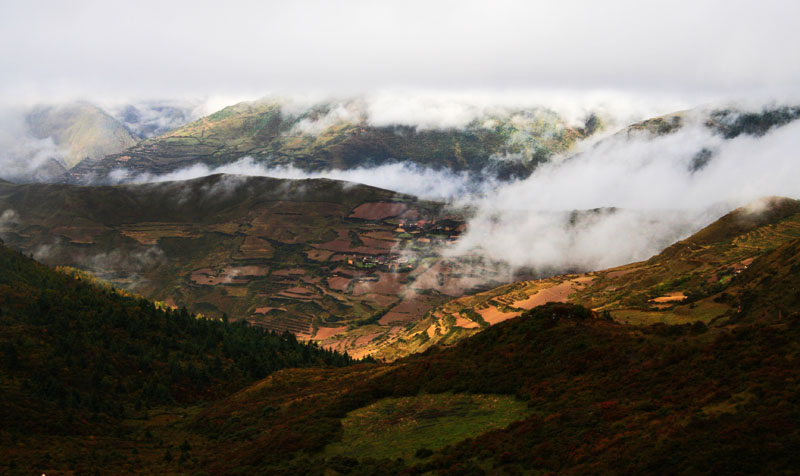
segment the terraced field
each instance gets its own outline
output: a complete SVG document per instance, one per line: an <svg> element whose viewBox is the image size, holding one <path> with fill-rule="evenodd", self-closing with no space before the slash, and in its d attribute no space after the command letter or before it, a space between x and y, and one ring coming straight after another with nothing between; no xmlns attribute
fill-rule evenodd
<svg viewBox="0 0 800 476"><path fill-rule="evenodd" d="M166 303L216 317L243 319L278 332L289 331L305 339L315 338L329 346L351 351L366 344L371 338L418 320L430 309L474 288L485 277L468 274L490 272L443 261L438 252L463 229L459 213L446 211L441 205L383 190L331 181L296 181L228 176L214 176L192 181L136 186L100 187L1 184L0 189L0 210L24 210L15 221L3 224L0 234L9 244L50 264L71 266L92 272L111 283Z"/></svg>
<svg viewBox="0 0 800 476"><path fill-rule="evenodd" d="M451 344L487 327L520 315L524 311L547 302L571 302L602 312L619 322L638 325L655 323L678 324L701 322L708 324L728 317L738 312L738 304L728 296L736 286L736 277L748 268L754 259L800 237L800 201L780 198L768 198L744 208L737 209L691 237L673 245L649 260L606 270L577 275L563 275L541 280L519 282L451 301L428 312L424 319L405 327L402 331L375 337L362 352L391 360L424 350L435 344Z"/></svg>

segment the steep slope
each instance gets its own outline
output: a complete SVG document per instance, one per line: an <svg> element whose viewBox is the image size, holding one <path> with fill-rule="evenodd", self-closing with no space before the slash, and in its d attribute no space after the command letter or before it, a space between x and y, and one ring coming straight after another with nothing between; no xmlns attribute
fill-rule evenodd
<svg viewBox="0 0 800 476"><path fill-rule="evenodd" d="M457 299L430 311L424 319L389 338L376 340L363 351L381 358L393 359L421 351L435 344L450 344L475 333L486 327L520 315L526 310L550 302L570 302L608 313L614 320L631 324L711 322L728 319L740 309L739 299L731 296L741 292L735 284L740 274L758 257L800 237L800 201L774 197L763 199L733 211L692 236L673 245L646 261L580 275L566 275L540 280L513 283L485 292Z"/></svg>
<svg viewBox="0 0 800 476"><path fill-rule="evenodd" d="M492 279L480 267L462 266L457 262L443 262L437 249L458 236L463 222L458 213L445 210L442 205L380 189L329 180L283 180L267 178L218 175L183 182L107 187L32 184L24 185L0 184L0 215L11 217L0 224L0 234L12 246L53 265L68 265L91 271L121 287L211 316L245 319L278 331L289 330L306 338L326 338L361 326L361 330L336 345L342 350L372 339L379 330L397 330L429 309Z"/></svg>
<svg viewBox="0 0 800 476"><path fill-rule="evenodd" d="M800 308L800 239L795 239L780 246L768 254L756 260L747 269L743 271L734 289L739 312L736 317L740 319L751 318L766 318L770 316L776 316L780 319L789 317Z"/></svg>
<svg viewBox="0 0 800 476"><path fill-rule="evenodd" d="M25 118L30 134L39 139L52 138L55 145L65 152L61 160L68 170L84 159L96 160L108 155L117 153L130 147L137 143L138 139L121 123L96 106L83 102L63 105L44 105L33 108Z"/></svg>
<svg viewBox="0 0 800 476"><path fill-rule="evenodd" d="M50 451L57 455L99 434L118 441L134 438L131 427L120 426L123 420L147 418L148 408L194 404L225 395L277 370L288 367L348 365L353 362L348 356L299 343L289 333L283 336L245 325L202 319L187 312L155 306L152 302L97 285L89 280L57 272L9 249L0 243L0 401L2 472L9 475L15 459L31 451L35 453L49 446L43 443L49 438L65 439L65 446L54 445ZM16 443L8 444L9 439L21 438L32 443L20 451ZM27 463L47 465L49 456L42 457L44 452Z"/></svg>
<svg viewBox="0 0 800 476"><path fill-rule="evenodd" d="M67 435L56 427L44 430L36 421L69 419L63 405L37 404L38 418L0 433L0 470L10 474L81 472L252 474L621 474L791 474L800 464L800 401L800 371L795 363L800 347L800 311L796 294L773 305L775 295L798 288L800 258L798 237L756 258L731 286L747 290L748 301L729 320L712 323L633 325L613 321L603 313L564 303L542 305L446 348L436 348L390 364L364 364L335 369L286 369L215 402L197 406L162 406L146 411L124 406L125 417L106 421L76 409ZM25 323L27 319L41 319L41 313L26 313L42 288L56 291L45 299L70 314L74 304L103 316L104 299L135 313L150 312L140 303L36 267L24 256L0 253L15 289L0 286L2 322L11 333L38 333L25 340L26 352L3 351L3 369L4 393L17 384L13 372L28 371L30 362L37 362L40 344L57 338L58 319L48 325ZM180 320L180 312L144 333L166 333L157 342L169 341L170 319ZM121 386L116 397L127 403L140 391L138 386ZM61 280L70 288L91 290L72 299L58 292ZM124 319L115 328L127 340L127 329L135 319ZM7 397L2 400L24 408L19 397ZM191 340L191 333L172 328L178 337ZM111 346L106 353L119 352L125 347ZM32 414L15 411L9 419ZM177 353L179 369L186 354ZM48 399L35 392L33 401Z"/></svg>
<svg viewBox="0 0 800 476"><path fill-rule="evenodd" d="M571 127L555 113L544 109L506 111L477 118L464 128L427 129L405 124L373 125L363 104L356 100L316 104L300 111L295 107L267 100L231 106L162 136L147 140L124 152L99 160L87 160L70 172L70 181L85 182L105 177L114 169L123 168L134 174L142 173L159 174L196 164L216 166L250 156L269 166L289 165L308 171L355 168L399 161L437 169L460 171L481 171L486 169L501 177L525 176L539 163L555 153L566 151L579 139L591 134L599 127L597 118L592 116L584 128Z"/></svg>
<svg viewBox="0 0 800 476"><path fill-rule="evenodd" d="M268 428L247 441L231 439L224 457L208 462L213 473L260 472L271 474L323 474L327 467L346 474L401 473L422 474L519 474L523 472L558 474L663 474L778 473L792 470L799 462L800 432L793 422L800 416L798 370L794 360L800 345L800 315L796 310L780 319L775 316L708 328L703 324L632 326L608 320L589 310L569 304L549 304L492 327L450 348L435 350L371 370L363 368L326 373L282 372L212 407L200 415L193 428L210 437L224 439L233 433L223 423L236 414L241 428ZM504 395L512 395L527 404L527 415L517 415L518 421L497 429L481 429L464 406L480 407L480 400L489 398L508 409ZM473 432L461 441L444 444L438 429L447 423L447 415L460 415ZM457 405L428 409L426 401L450 402L454 393L472 396ZM381 457L360 451L362 440L383 442ZM410 456L401 443L410 431L416 431L417 445ZM357 414L366 422L356 427L350 417ZM420 405L418 412L399 403L408 401ZM264 417L261 404L278 410ZM338 442L345 439L352 445L344 450Z"/></svg>

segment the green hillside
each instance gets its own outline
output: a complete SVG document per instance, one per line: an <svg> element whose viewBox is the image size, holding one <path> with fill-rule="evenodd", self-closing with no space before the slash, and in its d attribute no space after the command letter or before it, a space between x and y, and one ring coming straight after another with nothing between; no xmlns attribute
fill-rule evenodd
<svg viewBox="0 0 800 476"><path fill-rule="evenodd" d="M164 173L195 164L217 166L249 156L268 166L289 165L308 171L351 168L397 162L456 171L481 171L486 169L500 177L525 176L538 164L556 153L567 151L578 140L596 131L600 126L597 117L591 116L583 128L570 127L557 113L544 109L522 109L479 117L464 128L427 129L401 124L382 126L372 126L364 113L352 118L327 117L336 107L349 107L359 111L356 101L341 103L321 103L298 112L277 102L260 101L233 105L159 137L146 140L123 152L99 160L87 160L70 172L70 179L79 183L105 176L115 168L124 168L133 173Z"/></svg>

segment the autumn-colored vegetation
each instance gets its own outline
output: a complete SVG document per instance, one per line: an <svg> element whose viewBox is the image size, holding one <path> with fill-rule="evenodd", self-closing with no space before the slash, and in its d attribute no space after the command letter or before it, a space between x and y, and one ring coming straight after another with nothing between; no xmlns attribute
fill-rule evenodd
<svg viewBox="0 0 800 476"><path fill-rule="evenodd" d="M800 467L800 267L800 240L776 225L785 239L727 277L725 288L712 296L727 309L721 318L682 323L630 324L614 320L612 314L562 302L537 307L446 347L437 346L392 363L366 362L335 368L350 362L348 358L241 325L199 320L181 311L160 311L148 303L53 272L16 253L3 249L0 275L3 421L12 422L0 431L0 470L13 474L95 471L102 473L255 474L790 474ZM271 342L287 367L255 382L263 343ZM716 247L688 242L659 259L684 259L700 246ZM510 423L491 428L483 425L486 410L508 416ZM437 439L437 431L451 423L463 437L459 441ZM424 433L417 449L407 437L427 422L442 424ZM369 450L381 437L394 451ZM447 407L463 419L447 421ZM236 343L242 354L226 347L226 339ZM225 370L215 374L216 355ZM141 363L146 355L153 356L148 367ZM81 343L64 344L62 335Z"/></svg>
<svg viewBox="0 0 800 476"><path fill-rule="evenodd" d="M0 245L0 391L2 395L0 417L3 435L86 435L107 431L124 418L141 418L149 409L163 406L192 404L218 398L282 368L317 366L342 366L354 363L348 356L299 342L290 334L279 335L247 324L200 318L185 311L160 308L146 300L125 295L107 286L99 287L89 280L57 272Z"/></svg>

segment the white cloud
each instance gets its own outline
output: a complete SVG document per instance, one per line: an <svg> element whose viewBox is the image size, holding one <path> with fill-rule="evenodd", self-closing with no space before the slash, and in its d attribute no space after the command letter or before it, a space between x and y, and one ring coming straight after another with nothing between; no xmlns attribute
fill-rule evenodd
<svg viewBox="0 0 800 476"><path fill-rule="evenodd" d="M0 215L0 227L4 226L4 225L17 223L19 220L19 216L14 210L9 208L4 210Z"/></svg>
<svg viewBox="0 0 800 476"><path fill-rule="evenodd" d="M326 113L314 118L306 117L297 122L290 133L300 134L317 135L336 125L343 124L360 124L365 120L363 108L353 104L353 101L346 102L332 102L330 110ZM286 107L282 109L291 111L291 108Z"/></svg>
<svg viewBox="0 0 800 476"><path fill-rule="evenodd" d="M699 124L690 125L672 134L654 138L647 134L620 135L614 136L567 160L553 161L537 169L528 179L502 186L472 205L478 208L468 231L451 254L458 255L477 248L490 259L541 269L598 269L647 258L668 245L698 230L733 208L764 196L776 195L800 198L800 162L796 159L800 144L800 120L778 128L761 137L743 135L727 141ZM690 165L695 154L704 148L714 151L710 161L703 169L692 172ZM570 222L571 210L586 210L601 207L619 207L616 212L606 211L584 215L576 222Z"/></svg>
<svg viewBox="0 0 800 476"><path fill-rule="evenodd" d="M495 185L495 181L486 179L463 172L459 173L442 170L438 171L403 163L395 163L374 167L363 167L346 170L330 170L310 173L291 166L269 167L257 162L248 156L235 162L217 167L210 167L200 164L161 175L141 174L131 174L129 170L119 169L111 172L109 178L112 183L153 183L186 180L207 176L213 174L227 174L241 176L264 176L288 179L309 179L324 178L368 185L433 200L449 200L483 193Z"/></svg>
<svg viewBox="0 0 800 476"><path fill-rule="evenodd" d="M17 108L0 109L0 178L12 180L20 179L25 180L30 179L33 174L50 160L62 162L66 152L55 144L52 138L36 138L29 132L24 119L25 115L23 111Z"/></svg>

